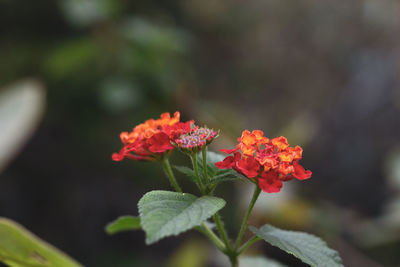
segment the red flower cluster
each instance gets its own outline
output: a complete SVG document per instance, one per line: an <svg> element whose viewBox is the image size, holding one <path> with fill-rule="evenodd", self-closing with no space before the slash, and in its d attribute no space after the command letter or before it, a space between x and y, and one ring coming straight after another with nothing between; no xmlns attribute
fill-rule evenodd
<svg viewBox="0 0 400 267"><path fill-rule="evenodd" d="M238 138L239 143L235 149L223 149L220 151L229 154L233 154L233 156L228 156L222 161L215 164L218 168L223 169L233 168L233 169L249 178L256 178L260 187L263 191L268 193L279 192L282 186L282 181L287 181L295 178L302 180L310 178L312 173L308 170L306 171L298 162L302 157L302 149L300 146L290 147L285 137L278 137L270 140L264 136L263 132L259 130L255 130L250 133L248 130L244 130L240 138Z"/></svg>
<svg viewBox="0 0 400 267"><path fill-rule="evenodd" d="M113 153L112 158L115 161L121 161L125 158L144 161L159 160L164 154L174 149L174 146L170 143L183 134L189 134L192 130L191 125L194 121L183 122L179 122L180 118L180 112L175 112L172 118L169 113L162 113L159 119L150 119L141 124L137 125L131 132L122 132L120 135L121 140L124 145L119 153Z"/></svg>

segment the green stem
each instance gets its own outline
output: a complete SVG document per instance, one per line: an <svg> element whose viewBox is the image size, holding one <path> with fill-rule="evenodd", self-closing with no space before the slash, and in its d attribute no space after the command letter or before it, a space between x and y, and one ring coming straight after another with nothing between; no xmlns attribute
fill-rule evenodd
<svg viewBox="0 0 400 267"><path fill-rule="evenodd" d="M228 255L228 256L232 267L237 267L238 265L238 261L237 254L232 254Z"/></svg>
<svg viewBox="0 0 400 267"><path fill-rule="evenodd" d="M208 171L207 164L207 147L206 144L202 150L202 154L203 168L204 176L206 184L207 186L209 183Z"/></svg>
<svg viewBox="0 0 400 267"><path fill-rule="evenodd" d="M201 232L204 233L214 244L218 249L224 253L226 253L226 247L225 245L215 234L205 223L202 223L202 225L196 228Z"/></svg>
<svg viewBox="0 0 400 267"><path fill-rule="evenodd" d="M168 177L171 184L174 188L176 191L181 193L183 192L176 179L171 168L171 166L167 157L164 157L162 160L164 170L167 176Z"/></svg>
<svg viewBox="0 0 400 267"><path fill-rule="evenodd" d="M227 234L220 217L218 213L217 212L214 216L214 220L219 233L224 242L227 249L229 251L231 250L230 245L230 243ZM194 154L192 157L193 169L194 167L195 174L198 180L199 187L203 194L205 194L204 186L202 189L202 183L201 179L199 175L197 163L197 154ZM204 175L206 180L208 179L207 172L206 151L207 151L205 146L202 151L203 161L203 167Z"/></svg>
<svg viewBox="0 0 400 267"><path fill-rule="evenodd" d="M193 167L197 181L197 184L202 194L205 195L206 193L203 185L202 180L199 174L197 160L197 153L193 153L191 156L191 160L192 160Z"/></svg>
<svg viewBox="0 0 400 267"><path fill-rule="evenodd" d="M240 247L237 253L239 256L242 253L249 247L254 243L262 239L256 236L254 236L254 237L250 239Z"/></svg>
<svg viewBox="0 0 400 267"><path fill-rule="evenodd" d="M246 229L247 223L252 210L257 199L261 191L260 187L257 184L256 186L253 195L246 213L241 226L238 236L235 243L235 247L234 250L236 251L239 246L244 233Z"/></svg>
<svg viewBox="0 0 400 267"><path fill-rule="evenodd" d="M218 213L215 213L214 216L214 220L216 224L216 226L221 237L225 244L228 251L231 251L231 248L229 239L224 226Z"/></svg>

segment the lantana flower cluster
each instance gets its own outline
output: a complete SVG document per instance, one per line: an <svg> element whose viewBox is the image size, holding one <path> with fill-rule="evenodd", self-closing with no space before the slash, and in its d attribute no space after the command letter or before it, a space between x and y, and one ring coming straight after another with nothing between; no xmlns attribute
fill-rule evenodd
<svg viewBox="0 0 400 267"><path fill-rule="evenodd" d="M114 153L111 158L115 161L122 161L125 157L134 160L151 161L160 159L164 154L169 152L174 149L174 147L171 142L172 141L181 135L192 131L191 125L194 121L180 122L180 112L175 112L172 118L169 113L162 113L159 119L149 119L133 128L132 132L123 132L120 134L120 138L124 146L119 153Z"/></svg>
<svg viewBox="0 0 400 267"><path fill-rule="evenodd" d="M234 170L258 183L258 184L263 191L269 193L280 192L284 181L288 181L294 178L301 180L310 178L312 173L308 169L307 171L298 163L302 156L303 149L300 146L290 147L285 137L283 136L271 139L266 138L261 130L257 130L251 131L245 130L240 138L238 138L238 145L233 149L222 149L221 152L234 155L226 157L223 161L214 164L221 169L234 169Z"/></svg>
<svg viewBox="0 0 400 267"><path fill-rule="evenodd" d="M185 122L180 122L180 112L175 112L172 118L169 113L162 113L159 119L150 119L134 127L131 132L123 132L119 135L124 147L117 153L113 153L112 158L115 161L121 161L126 158L134 160L145 161L156 161L169 154L176 146L181 149L185 149L189 151L196 152L200 151L204 145L208 145L217 135L216 131L203 127L196 126L192 120Z"/></svg>

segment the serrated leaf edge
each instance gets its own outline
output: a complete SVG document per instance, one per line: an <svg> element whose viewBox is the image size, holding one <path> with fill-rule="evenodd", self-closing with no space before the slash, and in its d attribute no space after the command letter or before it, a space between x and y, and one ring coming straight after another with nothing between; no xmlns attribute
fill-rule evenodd
<svg viewBox="0 0 400 267"><path fill-rule="evenodd" d="M154 240L150 239L147 237L147 233L144 227L142 225L142 229L146 232L146 238L145 242L148 246L149 245L153 244L166 237L173 236L177 236L188 231L188 230L192 229L197 226L202 225L200 224L208 220L213 214L209 215L211 216L206 217L203 221L198 224L193 225L193 226L183 230L178 233L175 233L166 235L162 235L156 239ZM192 202L188 207L183 210L180 214L191 206L197 201L202 198L210 198L222 201L222 205L216 212L223 208L226 204L225 200L221 198L210 196L206 196L198 197L194 195L187 193L180 193L183 195L190 195L196 197L195 201ZM143 215L140 203L141 203L143 198L147 195L154 192L159 192L178 193L176 192L167 191L161 190L154 190L149 192L148 192L140 199L138 203L139 217L141 218ZM166 223L163 227L165 227ZM161 231L162 227L160 230Z"/></svg>
<svg viewBox="0 0 400 267"><path fill-rule="evenodd" d="M257 236L261 238L266 242L271 245L277 247L294 256L304 262L297 254L286 247L282 245L272 244L267 240L266 240L257 234L257 231L260 231L260 229L266 226L279 230L291 233L295 233L299 234L300 233L315 238L321 242L322 244L326 246L326 248L330 250L336 254L336 257L331 260L335 261L338 265L344 266L341 258L339 254L336 250L331 249L325 241L317 236L309 233L299 231L287 230L281 229L268 224L265 225L259 228L257 228L253 226L249 226L250 231L254 233ZM312 266L318 266L318 263L315 263L312 259L308 259L316 265L311 265L310 263L306 262L305 263L309 264ZM301 253L297 251L298 254L303 254ZM277 239L278 237L273 236Z"/></svg>

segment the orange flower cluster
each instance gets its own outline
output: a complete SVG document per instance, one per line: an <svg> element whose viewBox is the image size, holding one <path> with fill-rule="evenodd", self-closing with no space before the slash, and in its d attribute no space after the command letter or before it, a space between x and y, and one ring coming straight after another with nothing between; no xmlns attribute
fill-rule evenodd
<svg viewBox="0 0 400 267"><path fill-rule="evenodd" d="M172 118L169 113L162 113L159 119L149 119L133 128L133 131L129 132L123 132L119 135L124 146L119 153L113 153L112 158L115 161L120 161L126 158L134 160L141 160L145 161L158 160L166 153L174 149L174 147L171 142L183 134L189 134L192 130L191 125L194 121L180 122L180 112L175 112Z"/></svg>
<svg viewBox="0 0 400 267"><path fill-rule="evenodd" d="M270 140L264 136L263 132L259 130L250 131L245 130L240 138L238 138L239 143L235 149L223 149L220 151L229 154L233 154L233 156L228 156L222 161L215 164L218 168L223 169L233 168L233 169L249 178L256 178L260 187L263 191L268 193L279 192L283 186L282 182L295 178L302 180L310 178L312 173L308 170L306 171L298 162L302 157L303 150L300 146L290 147L285 137L281 136Z"/></svg>

